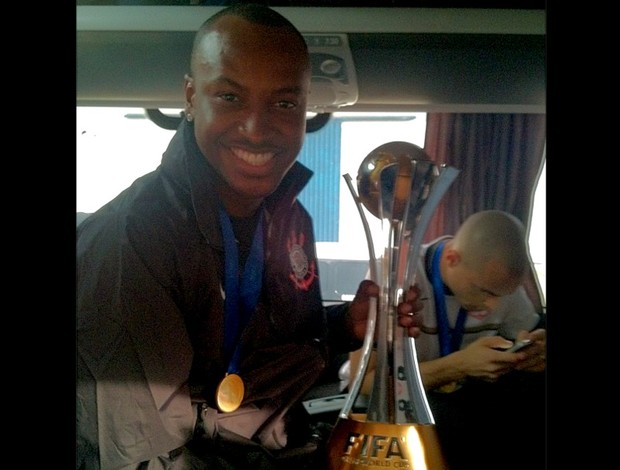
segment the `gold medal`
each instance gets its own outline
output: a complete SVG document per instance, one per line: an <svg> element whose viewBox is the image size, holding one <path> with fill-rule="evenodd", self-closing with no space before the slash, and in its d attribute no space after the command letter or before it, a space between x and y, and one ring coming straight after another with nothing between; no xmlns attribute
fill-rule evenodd
<svg viewBox="0 0 620 470"><path fill-rule="evenodd" d="M216 393L216 400L219 410L223 412L231 412L236 410L241 405L244 395L244 385L240 375L234 374L228 374L223 378L218 387Z"/></svg>

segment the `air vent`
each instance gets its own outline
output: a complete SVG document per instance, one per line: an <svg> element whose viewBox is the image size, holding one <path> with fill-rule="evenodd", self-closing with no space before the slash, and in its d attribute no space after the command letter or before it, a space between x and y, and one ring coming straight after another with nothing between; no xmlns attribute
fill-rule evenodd
<svg viewBox="0 0 620 470"><path fill-rule="evenodd" d="M358 100L358 89L354 63L346 34L304 34L309 49L312 66L312 80L307 107L308 111L320 113L335 111L342 107L352 105Z"/></svg>

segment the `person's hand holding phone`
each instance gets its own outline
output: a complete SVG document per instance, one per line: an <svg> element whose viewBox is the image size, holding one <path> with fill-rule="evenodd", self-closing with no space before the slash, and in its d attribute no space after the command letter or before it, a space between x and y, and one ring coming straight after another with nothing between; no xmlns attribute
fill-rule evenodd
<svg viewBox="0 0 620 470"><path fill-rule="evenodd" d="M544 371L546 367L546 330L541 328L528 333L526 337L520 335L521 339L515 342L512 347L506 350L508 352L517 352L524 353L524 357L517 365L514 369L536 372Z"/></svg>

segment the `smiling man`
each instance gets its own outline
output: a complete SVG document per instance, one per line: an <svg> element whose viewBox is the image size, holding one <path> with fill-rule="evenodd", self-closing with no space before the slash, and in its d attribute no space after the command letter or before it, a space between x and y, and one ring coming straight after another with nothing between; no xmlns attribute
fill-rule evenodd
<svg viewBox="0 0 620 470"><path fill-rule="evenodd" d="M159 168L143 176L81 224L77 231L77 469L169 469L182 470L212 468L321 468L322 449L304 415L301 400L323 372L332 357L360 347L366 331L369 297L378 295L378 285L362 280L353 302L323 307L311 217L296 198L313 173L295 160L304 142L307 97L310 84L310 64L304 37L280 14L264 6L239 4L220 11L205 22L196 35L189 74L185 77L185 117L164 153ZM411 287L398 309L400 323L414 336L420 333L413 312L421 309L416 288Z"/></svg>

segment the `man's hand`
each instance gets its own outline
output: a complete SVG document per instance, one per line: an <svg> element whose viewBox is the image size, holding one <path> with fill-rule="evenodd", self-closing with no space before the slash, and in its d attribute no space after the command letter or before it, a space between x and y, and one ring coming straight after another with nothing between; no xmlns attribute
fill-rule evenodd
<svg viewBox="0 0 620 470"><path fill-rule="evenodd" d="M371 297L378 298L380 291L379 285L370 280L364 280L360 284L357 292L349 308L348 317L353 334L357 340L363 340L366 332L369 309L369 300ZM398 320L398 324L407 329L408 335L412 337L418 337L421 331L420 328L421 319L417 318L416 313L420 311L423 307L422 303L419 299L420 291L417 286L411 286L405 293L403 300L397 307Z"/></svg>
<svg viewBox="0 0 620 470"><path fill-rule="evenodd" d="M517 336L517 340L528 339L532 341L531 345L516 353L520 355L520 360L515 369L524 371L537 372L543 372L546 368L546 329L537 329L531 332L520 332Z"/></svg>
<svg viewBox="0 0 620 470"><path fill-rule="evenodd" d="M423 303L420 299L420 290L418 286L414 285L409 288L405 293L403 301L397 306L398 324L402 327L407 328L408 336L417 338L421 332L420 328L421 324L421 317L417 313L421 311L423 307Z"/></svg>

